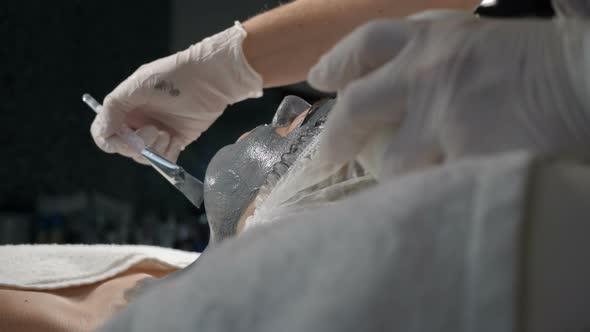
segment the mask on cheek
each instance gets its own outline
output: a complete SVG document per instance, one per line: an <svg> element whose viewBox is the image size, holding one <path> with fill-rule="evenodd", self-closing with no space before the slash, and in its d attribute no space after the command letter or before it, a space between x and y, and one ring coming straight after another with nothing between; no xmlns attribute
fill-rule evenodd
<svg viewBox="0 0 590 332"><path fill-rule="evenodd" d="M247 136L234 144L225 147L218 151L209 164L205 176L204 199L211 232L211 239L212 243L218 242L235 234L240 217L255 197L259 189L265 182L274 165L278 163L282 155L289 151L290 147L298 137L297 129L285 137L279 135L274 131L278 127L287 126L299 115L311 106L299 97L289 96L283 100L276 113L271 125L260 126L251 131Z"/></svg>

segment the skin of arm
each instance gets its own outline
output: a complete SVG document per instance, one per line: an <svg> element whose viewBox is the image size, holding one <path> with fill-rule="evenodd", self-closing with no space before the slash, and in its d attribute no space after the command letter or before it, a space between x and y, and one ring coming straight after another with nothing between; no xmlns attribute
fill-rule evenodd
<svg viewBox="0 0 590 332"><path fill-rule="evenodd" d="M244 53L251 66L262 76L265 87L279 86L299 82L306 79L309 69L318 61L320 57L346 35L360 25L374 19L402 17L430 9L442 9L473 10L481 1L467 0L297 0L254 17L242 24L248 33L243 45Z"/></svg>

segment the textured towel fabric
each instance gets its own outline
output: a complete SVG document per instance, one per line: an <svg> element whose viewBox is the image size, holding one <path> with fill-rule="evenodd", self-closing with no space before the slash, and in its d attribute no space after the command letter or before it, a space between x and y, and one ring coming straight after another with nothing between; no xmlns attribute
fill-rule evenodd
<svg viewBox="0 0 590 332"><path fill-rule="evenodd" d="M131 268L140 266L149 269L160 269L164 270L184 268L195 260L200 254L166 248L147 246L121 245L9 245L0 247L0 287L4 287L35 290L54 289L90 284L110 278Z"/></svg>

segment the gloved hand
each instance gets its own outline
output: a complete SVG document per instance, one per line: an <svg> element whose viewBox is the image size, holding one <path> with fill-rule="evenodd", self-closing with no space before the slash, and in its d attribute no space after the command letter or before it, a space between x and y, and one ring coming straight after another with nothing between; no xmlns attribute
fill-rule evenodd
<svg viewBox="0 0 590 332"><path fill-rule="evenodd" d="M339 91L338 101L327 122L318 154L326 163L340 163L355 158L376 133L389 132L382 155L383 175L397 174L413 169L469 155L479 155L517 149L544 151L587 149L590 143L590 31L588 22L576 20L488 20L473 18L451 18L434 21L389 20L372 22L354 31L325 55L309 74L309 81L316 88L326 91Z"/></svg>
<svg viewBox="0 0 590 332"><path fill-rule="evenodd" d="M262 96L263 81L259 74L252 69L245 58L242 49L242 43L247 33L237 21L234 26L211 37L207 38L183 51L142 66L105 98L103 111L97 115L91 127L91 133L97 145L103 150L110 153L120 153L143 163L148 162L126 145L115 133L124 124L136 130L147 146L151 147L172 161L176 161L181 150L196 139L209 127L228 105L249 98Z"/></svg>

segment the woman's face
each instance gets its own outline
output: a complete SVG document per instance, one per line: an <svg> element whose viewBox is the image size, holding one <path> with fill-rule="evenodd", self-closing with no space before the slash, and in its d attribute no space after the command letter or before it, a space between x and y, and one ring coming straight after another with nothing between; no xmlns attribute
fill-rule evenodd
<svg viewBox="0 0 590 332"><path fill-rule="evenodd" d="M212 242L220 241L235 234L239 220L255 197L260 187L265 184L270 173L281 175L290 167L309 139L319 133L330 107L324 107L325 103L317 104L312 107L300 98L289 96L281 103L271 124L260 126L243 135L237 142L221 149L213 158L208 167L205 178L205 205L210 225Z"/></svg>

